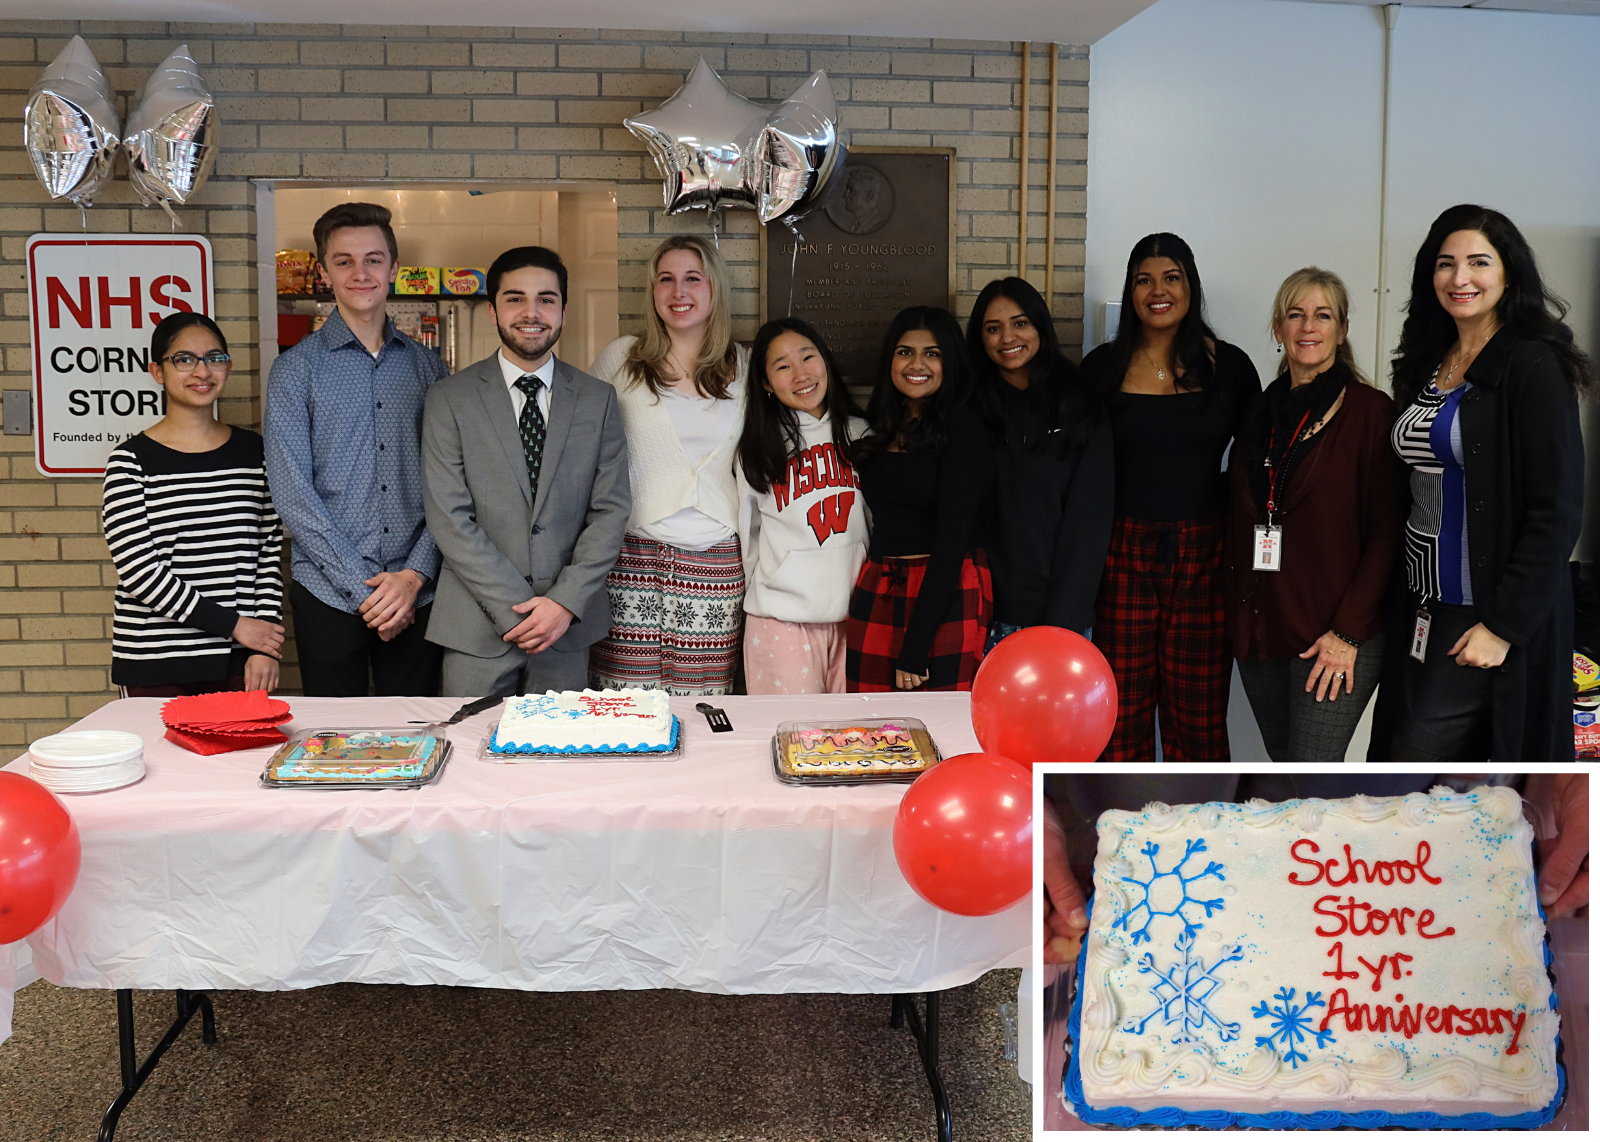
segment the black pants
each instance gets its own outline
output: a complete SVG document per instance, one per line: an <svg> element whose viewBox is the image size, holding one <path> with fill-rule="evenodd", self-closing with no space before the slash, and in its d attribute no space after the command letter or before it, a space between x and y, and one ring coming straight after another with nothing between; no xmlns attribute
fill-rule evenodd
<svg viewBox="0 0 1600 1142"><path fill-rule="evenodd" d="M1480 621L1476 609L1433 602L1428 607L1432 620L1424 663L1409 656L1409 642L1399 651L1407 655L1403 664L1404 711L1395 735L1391 761L1430 765L1486 762L1492 738L1492 699L1497 670L1460 666L1448 653L1460 637Z"/></svg>
<svg viewBox="0 0 1600 1142"><path fill-rule="evenodd" d="M1320 701L1304 688L1316 660L1296 657L1263 661L1238 661L1238 669L1270 759L1275 762L1342 763L1361 717L1378 683L1384 654L1384 638L1380 632L1357 649L1352 693L1346 693L1343 682L1337 683L1337 697Z"/></svg>
<svg viewBox="0 0 1600 1142"><path fill-rule="evenodd" d="M303 693L309 696L368 696L370 678L372 692L380 696L435 696L439 695L442 649L424 638L432 604L417 609L413 624L390 641L384 642L359 614L346 613L323 602L295 581L290 588Z"/></svg>

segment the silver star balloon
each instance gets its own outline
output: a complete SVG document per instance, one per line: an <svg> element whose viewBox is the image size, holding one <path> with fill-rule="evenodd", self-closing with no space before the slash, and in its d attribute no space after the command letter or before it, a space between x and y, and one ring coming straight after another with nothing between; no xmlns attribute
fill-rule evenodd
<svg viewBox="0 0 1600 1142"><path fill-rule="evenodd" d="M112 178L121 128L109 83L89 47L80 36L74 36L32 87L25 107L24 142L37 176L52 200L66 198L85 208Z"/></svg>
<svg viewBox="0 0 1600 1142"><path fill-rule="evenodd" d="M758 219L764 224L779 220L795 222L821 201L829 189L835 172L843 167L844 148L838 134L838 110L826 72L819 70L803 83L784 103L767 118L758 154L759 176L757 202Z"/></svg>
<svg viewBox="0 0 1600 1142"><path fill-rule="evenodd" d="M668 215L696 208L715 209L731 206L754 209L756 202L754 161L768 112L757 104L729 90L718 74L700 58L682 86L655 110L623 119L624 125L648 147L664 180L664 201Z"/></svg>
<svg viewBox="0 0 1600 1142"><path fill-rule="evenodd" d="M136 96L127 126L126 144L129 152L130 180L146 205L156 200L172 215L172 203L185 204L209 177L217 155L219 122L215 102L185 44L179 46L152 72Z"/></svg>

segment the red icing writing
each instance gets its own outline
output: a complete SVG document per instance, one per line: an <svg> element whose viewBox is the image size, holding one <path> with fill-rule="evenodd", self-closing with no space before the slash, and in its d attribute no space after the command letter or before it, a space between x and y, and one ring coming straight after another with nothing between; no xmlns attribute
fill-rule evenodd
<svg viewBox="0 0 1600 1142"><path fill-rule="evenodd" d="M1422 1003L1394 1008L1380 1004L1352 1004L1345 988L1339 988L1332 995L1319 1029L1326 1031L1334 1016L1343 1016L1347 1031L1397 1031L1409 1039L1417 1034L1423 1023L1430 1032L1466 1036L1502 1034L1508 1025L1514 1032L1504 1054L1513 1055L1519 1052L1518 1041L1528 1013L1499 1009L1426 1006ZM1404 995L1396 994L1395 1001L1403 1004Z"/></svg>
<svg viewBox="0 0 1600 1142"><path fill-rule="evenodd" d="M1381 956L1376 967L1362 957L1357 957L1358 961L1373 974L1371 990L1375 992L1381 990L1381 982L1385 965L1391 968L1393 980L1401 980L1401 962L1411 962L1415 958L1405 953ZM1406 975L1413 974L1407 969Z"/></svg>
<svg viewBox="0 0 1600 1142"><path fill-rule="evenodd" d="M1327 955L1336 959L1336 971L1320 973L1324 976L1329 976L1335 979L1360 979L1359 972L1344 970L1342 962L1343 944L1342 941L1333 944L1327 953Z"/></svg>
<svg viewBox="0 0 1600 1142"><path fill-rule="evenodd" d="M1325 937L1343 936L1347 933L1354 936L1384 934L1393 923L1400 935L1406 935L1405 921L1407 917L1417 917L1418 913L1412 908L1396 907L1384 910L1350 896L1341 904L1337 895L1324 895L1314 903L1313 912L1337 922L1339 927L1329 930L1319 927L1315 929L1317 935ZM1421 932L1424 917L1428 923L1433 923L1433 912L1424 910L1418 920L1417 932L1428 938L1437 938L1454 933L1454 929L1430 935ZM1334 902L1331 910L1323 906L1330 901ZM1360 910L1360 918L1355 914Z"/></svg>
<svg viewBox="0 0 1600 1142"><path fill-rule="evenodd" d="M579 700L587 708L589 713L596 716L652 718L653 714L638 710L632 698L606 698L589 695L580 695Z"/></svg>
<svg viewBox="0 0 1600 1142"><path fill-rule="evenodd" d="M1376 882L1387 885L1398 883L1412 884L1418 876L1432 884L1440 884L1442 880L1425 871L1432 849L1427 841L1418 841L1415 860L1375 861L1369 865L1366 861L1352 856L1350 844L1343 845L1346 874L1336 879L1339 857L1334 857L1321 861L1300 854L1300 846L1308 846L1311 853L1321 852L1319 846L1308 838L1302 838L1291 844L1290 855L1296 862L1316 869L1316 874L1308 879L1299 879L1299 872L1292 871L1287 878L1289 883L1299 886L1313 885L1324 881L1330 886L1353 884L1363 878L1368 885Z"/></svg>

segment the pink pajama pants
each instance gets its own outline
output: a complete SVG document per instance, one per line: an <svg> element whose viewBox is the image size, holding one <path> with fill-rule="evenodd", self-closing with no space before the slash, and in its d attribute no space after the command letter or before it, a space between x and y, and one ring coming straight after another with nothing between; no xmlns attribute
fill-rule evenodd
<svg viewBox="0 0 1600 1142"><path fill-rule="evenodd" d="M792 623L746 614L743 641L746 689L752 695L844 693L845 689L845 623Z"/></svg>

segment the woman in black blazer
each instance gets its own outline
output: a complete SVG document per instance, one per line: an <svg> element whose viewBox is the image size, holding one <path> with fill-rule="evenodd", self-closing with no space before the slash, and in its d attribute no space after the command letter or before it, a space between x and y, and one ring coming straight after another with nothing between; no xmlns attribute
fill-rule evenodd
<svg viewBox="0 0 1600 1142"><path fill-rule="evenodd" d="M1447 210L1435 221L1415 261L1410 305L1394 367L1394 391L1399 411L1391 442L1409 471L1411 503L1404 539L1404 596L1396 611L1384 706L1375 719L1373 758L1421 763L1573 761L1572 685L1573 601L1568 563L1582 524L1584 456L1576 398L1595 387L1593 368L1564 323L1565 305L1546 291L1527 241L1504 214L1466 204Z"/></svg>

